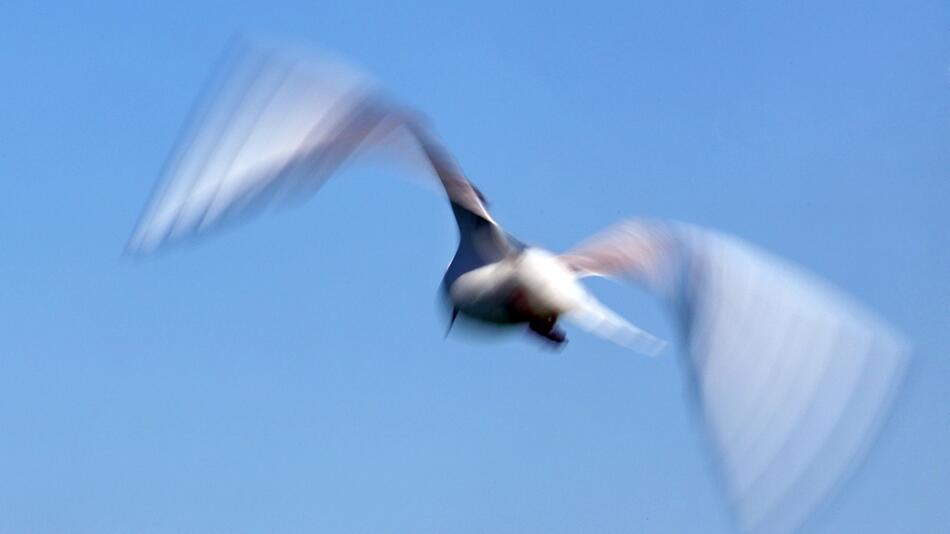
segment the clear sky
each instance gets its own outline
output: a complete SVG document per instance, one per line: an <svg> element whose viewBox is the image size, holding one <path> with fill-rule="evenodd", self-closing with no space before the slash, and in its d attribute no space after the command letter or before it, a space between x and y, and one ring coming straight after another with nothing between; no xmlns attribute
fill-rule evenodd
<svg viewBox="0 0 950 534"><path fill-rule="evenodd" d="M553 354L517 333L490 342L460 333L443 342L444 318L435 298L442 271L454 252L455 230L444 200L378 169L349 169L306 204L138 263L119 255L189 111L230 37L237 31L271 34L323 45L363 63L394 94L426 113L509 231L528 242L560 251L624 216L648 215L705 224L751 240L826 277L895 323L916 345L910 382L872 457L844 493L809 526L814 532L950 532L950 214L950 9L945 2L707 2L478 2L459 8L432 1L70 3L6 2L0 21L0 363L0 533L250 532L731 532L731 527L675 349L652 361L573 330L566 350ZM641 291L600 281L590 285L603 300L636 322L669 338L675 334L668 313Z"/></svg>

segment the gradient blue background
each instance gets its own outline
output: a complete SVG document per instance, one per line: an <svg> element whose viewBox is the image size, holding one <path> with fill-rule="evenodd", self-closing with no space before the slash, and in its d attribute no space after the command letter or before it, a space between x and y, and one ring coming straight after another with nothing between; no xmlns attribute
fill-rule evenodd
<svg viewBox="0 0 950 534"><path fill-rule="evenodd" d="M651 361L575 331L563 353L552 353L516 334L489 343L460 334L443 341L444 318L434 296L456 238L445 201L376 169L349 169L308 204L141 262L122 261L119 254L185 119L229 38L237 31L271 34L326 45L363 63L393 92L426 113L509 230L526 240L559 251L622 217L645 214L705 224L742 236L820 273L893 321L917 346L911 380L877 449L847 490L809 526L816 532L950 532L950 239L950 11L946 2L682 2L479 2L456 8L437 2L247 2L60 5L6 2L0 22L0 520L0 532L161 533L324 532L730 532L731 528L676 351ZM638 289L593 282L595 292L625 315L668 338L674 333L665 310Z"/></svg>

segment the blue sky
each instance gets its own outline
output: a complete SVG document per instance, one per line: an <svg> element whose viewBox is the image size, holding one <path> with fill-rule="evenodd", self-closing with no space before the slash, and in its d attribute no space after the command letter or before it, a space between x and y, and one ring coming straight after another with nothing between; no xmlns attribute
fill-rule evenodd
<svg viewBox="0 0 950 534"><path fill-rule="evenodd" d="M122 261L119 254L190 109L227 42L238 31L283 36L332 48L364 64L395 95L423 111L491 202L497 219L525 241L560 251L624 216L649 215L704 224L744 237L823 275L890 319L916 346L909 386L873 455L845 492L808 526L815 532L939 532L950 530L950 364L946 352L950 338L950 178L950 12L943 2L621 3L482 2L459 8L440 2L250 2L61 5L14 1L0 20L0 248L0 532L731 532L676 350L651 361L575 331L565 351L551 354L516 333L491 342L460 334L443 341L444 321L435 299L440 277L454 250L455 233L445 201L377 169L349 169L307 204L142 262ZM668 338L675 334L665 310L639 290L594 281L593 291L624 315Z"/></svg>

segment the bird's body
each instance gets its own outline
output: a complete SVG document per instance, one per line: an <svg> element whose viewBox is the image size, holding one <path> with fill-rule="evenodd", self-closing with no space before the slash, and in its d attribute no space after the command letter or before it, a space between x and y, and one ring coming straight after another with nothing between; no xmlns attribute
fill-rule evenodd
<svg viewBox="0 0 950 534"><path fill-rule="evenodd" d="M564 342L564 334L555 326L559 317L579 308L593 298L578 281L572 271L552 253L536 247L529 247L520 250L498 261L469 270L446 284L446 290L453 305L460 313L480 321L498 324L527 324L532 331L556 343Z"/></svg>
<svg viewBox="0 0 950 534"><path fill-rule="evenodd" d="M882 321L817 279L742 241L706 229L662 221L627 221L561 255L523 244L505 232L489 212L483 197L420 119L389 103L363 73L336 62L239 48L211 92L208 103L170 162L164 186L158 189L129 243L130 251L147 252L288 198L301 198L313 192L345 162L396 137L423 163L414 169L435 174L449 202L459 230L459 245L441 284L454 312L491 325L519 325L557 344L566 339L558 324L563 319L620 346L655 355L664 345L601 304L579 281L586 275L634 280L670 304L683 325L683 345L693 387L741 529L752 532L786 532L796 527L832 492L872 441L902 379L907 350L899 335Z"/></svg>
<svg viewBox="0 0 950 534"><path fill-rule="evenodd" d="M463 313L480 320L501 323L524 322L554 318L577 307L587 294L568 268L552 254L540 248L529 247L499 261L470 270L457 277L448 287L448 292L454 305Z"/></svg>
<svg viewBox="0 0 950 534"><path fill-rule="evenodd" d="M559 316L579 307L582 302L591 298L579 283L570 268L553 254L537 247L526 246L502 230L494 220L453 202L452 207L460 233L458 249L443 278L442 287L453 308L453 312L484 323L500 325L525 324L534 332L556 343L564 342L564 334L555 326ZM487 215L487 208L480 206Z"/></svg>

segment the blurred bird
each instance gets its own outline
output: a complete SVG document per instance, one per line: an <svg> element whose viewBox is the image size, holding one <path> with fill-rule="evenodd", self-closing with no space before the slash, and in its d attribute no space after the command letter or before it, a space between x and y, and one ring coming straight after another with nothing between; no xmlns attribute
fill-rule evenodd
<svg viewBox="0 0 950 534"><path fill-rule="evenodd" d="M450 329L458 314L488 324L519 324L556 346L566 341L558 322L563 318L614 343L652 356L665 345L603 305L578 282L589 275L625 279L641 284L670 306L682 332L691 385L719 463L723 482L740 528L747 532L786 532L797 528L861 460L886 416L902 380L909 350L894 329L821 281L737 239L683 223L652 220L626 220L561 255L527 245L507 234L489 213L484 198L418 116L386 98L369 76L344 61L325 55L238 43L232 47L166 170L129 243L128 252L143 254L266 208L310 196L343 164L380 147L395 147L400 160L431 169L447 195L459 230L459 246L441 282L451 308Z"/></svg>

